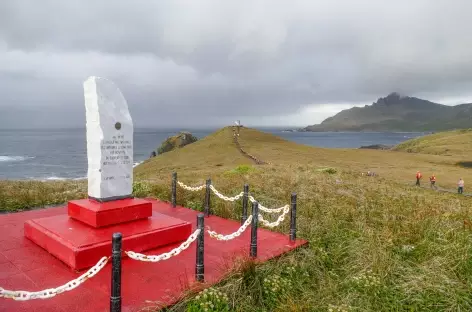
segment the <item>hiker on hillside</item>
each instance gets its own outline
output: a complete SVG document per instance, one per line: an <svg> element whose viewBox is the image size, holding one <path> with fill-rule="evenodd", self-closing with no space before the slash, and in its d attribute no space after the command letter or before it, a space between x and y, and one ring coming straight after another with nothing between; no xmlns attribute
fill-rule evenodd
<svg viewBox="0 0 472 312"><path fill-rule="evenodd" d="M436 188L435 184L436 180L436 178L434 174L430 177L431 188Z"/></svg>
<svg viewBox="0 0 472 312"><path fill-rule="evenodd" d="M417 171L416 176L416 186L420 186L420 180L422 177L421 173L419 172L421 171Z"/></svg>
<svg viewBox="0 0 472 312"><path fill-rule="evenodd" d="M464 185L464 181L461 177L460 180L458 182L458 194L462 194L463 192Z"/></svg>

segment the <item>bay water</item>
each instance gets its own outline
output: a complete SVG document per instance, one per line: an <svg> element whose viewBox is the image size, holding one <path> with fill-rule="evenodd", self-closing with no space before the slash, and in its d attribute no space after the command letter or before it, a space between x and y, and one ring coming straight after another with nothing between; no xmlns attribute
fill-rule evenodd
<svg viewBox="0 0 472 312"><path fill-rule="evenodd" d="M26 179L43 180L81 179L86 177L87 167L86 144L86 134L85 129L50 129L18 130L0 130L0 179L9 179L22 180ZM358 148L362 146L375 144L394 145L406 140L423 135L423 133L389 133L381 132L369 133L335 132L322 133L316 132L287 132L282 129L261 128L259 129L298 143L313 146L332 148ZM134 157L135 165L150 157L151 152L156 149L166 138L179 132L180 129L152 129L136 128L134 134ZM215 131L217 129L187 129L194 135L200 139Z"/></svg>

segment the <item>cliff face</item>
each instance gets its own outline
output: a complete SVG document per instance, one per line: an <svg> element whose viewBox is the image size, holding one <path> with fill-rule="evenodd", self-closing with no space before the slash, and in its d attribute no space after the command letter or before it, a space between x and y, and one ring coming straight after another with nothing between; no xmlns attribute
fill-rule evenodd
<svg viewBox="0 0 472 312"><path fill-rule="evenodd" d="M162 154L168 152L177 148L181 148L187 145L197 141L198 139L190 133L188 132L180 132L176 135L170 137L163 141L161 145L157 150L157 154Z"/></svg>
<svg viewBox="0 0 472 312"><path fill-rule="evenodd" d="M416 131L437 131L472 127L472 104L464 104L453 106L448 106L413 97L402 96L397 93L392 93L386 97L380 98L371 105L367 105L363 107L356 107L342 111L334 116L325 119L321 124L309 126L303 129L305 131Z"/></svg>

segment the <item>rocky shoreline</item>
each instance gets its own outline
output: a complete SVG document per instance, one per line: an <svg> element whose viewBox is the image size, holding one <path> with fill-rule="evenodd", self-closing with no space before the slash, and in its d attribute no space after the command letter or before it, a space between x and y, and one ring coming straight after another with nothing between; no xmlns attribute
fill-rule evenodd
<svg viewBox="0 0 472 312"><path fill-rule="evenodd" d="M388 145L378 144L375 144L371 145L362 146L358 149L366 149L383 150L390 150L395 146L393 145Z"/></svg>

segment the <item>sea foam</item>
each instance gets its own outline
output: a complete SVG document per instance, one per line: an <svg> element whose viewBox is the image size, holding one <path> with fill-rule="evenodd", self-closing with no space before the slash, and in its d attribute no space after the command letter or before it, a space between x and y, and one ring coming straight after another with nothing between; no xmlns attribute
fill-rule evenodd
<svg viewBox="0 0 472 312"><path fill-rule="evenodd" d="M11 162L20 161L24 161L28 159L32 159L35 157L23 156L4 156L0 155L0 162Z"/></svg>
<svg viewBox="0 0 472 312"><path fill-rule="evenodd" d="M87 177L69 178L53 176L45 178L34 178L31 180L48 181L75 181L86 180L87 178Z"/></svg>

